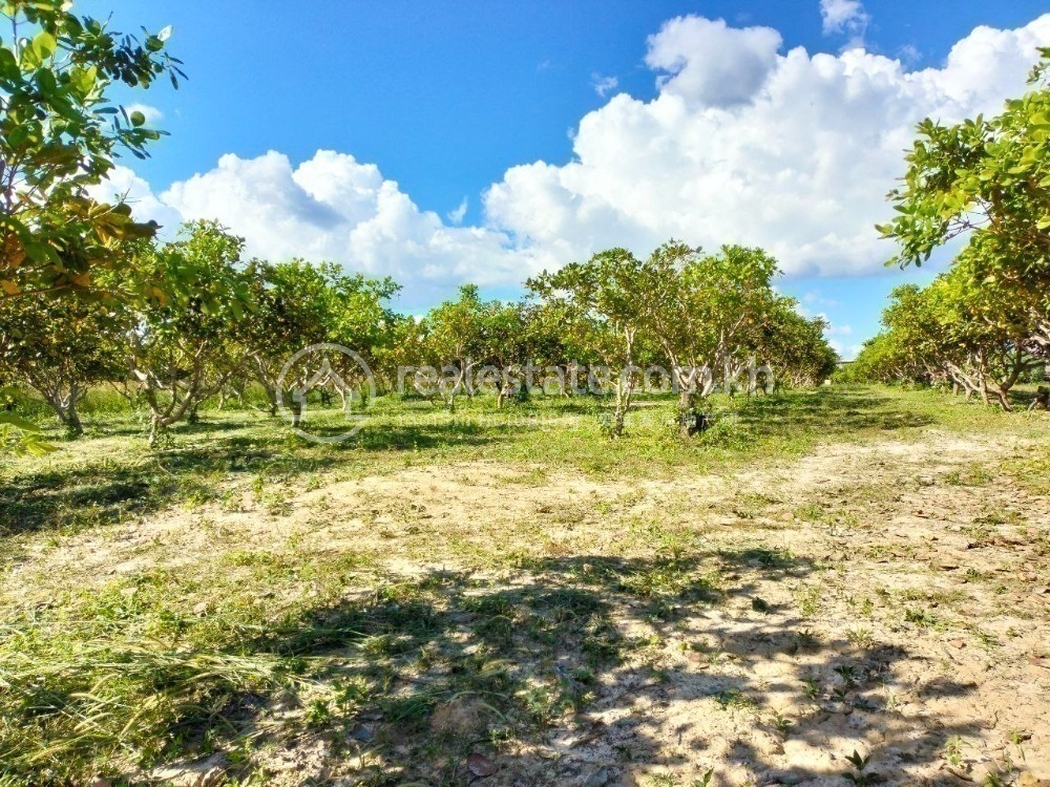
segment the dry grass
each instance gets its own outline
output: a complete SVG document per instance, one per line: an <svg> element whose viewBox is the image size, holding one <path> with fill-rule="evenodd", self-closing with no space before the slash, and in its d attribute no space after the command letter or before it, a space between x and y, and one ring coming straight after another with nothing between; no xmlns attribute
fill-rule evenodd
<svg viewBox="0 0 1050 787"><path fill-rule="evenodd" d="M3 472L0 674L0 771L14 784L103 776L136 783L193 778L195 761L247 783L466 784L468 754L479 754L501 769L484 784L739 784L880 778L893 784L947 784L958 777L991 784L1050 767L1050 613L1050 502L1041 476L1050 420L1041 414L1007 416L926 393L864 389L805 393L718 404L737 413L718 433L681 445L658 422L636 423L628 440L608 444L586 418L577 429L473 429L461 423L402 429L393 402L357 444L322 449L290 441L276 425L234 414L176 435L176 447L151 455L119 418L57 456L7 465ZM534 409L568 407L540 400Z"/></svg>

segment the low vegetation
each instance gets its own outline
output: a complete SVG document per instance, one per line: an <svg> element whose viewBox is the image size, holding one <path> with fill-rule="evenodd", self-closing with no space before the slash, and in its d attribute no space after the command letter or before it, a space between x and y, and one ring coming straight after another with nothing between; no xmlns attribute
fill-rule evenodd
<svg viewBox="0 0 1050 787"><path fill-rule="evenodd" d="M944 767L972 779L1005 778L1050 749L1040 726L1047 709L1017 693L1017 679L1043 681L1049 513L1034 474L1050 425L1043 414L1009 415L926 391L834 387L764 396L711 399L716 426L689 442L677 437L675 398L643 398L628 417L624 439L609 443L590 404L556 396L505 405L503 425L483 421L494 399L479 396L451 414L438 403L380 396L364 429L343 444L311 445L265 415L201 408L199 423L175 427L172 447L149 453L140 418L110 394L88 393L84 439L47 435L62 449L43 457L6 460L1 487L4 630L0 639L0 760L10 784L103 778L113 783L188 782L213 769L234 783L464 783L492 766L489 784L613 783L628 773L641 784L738 783L783 772L917 782Z"/></svg>

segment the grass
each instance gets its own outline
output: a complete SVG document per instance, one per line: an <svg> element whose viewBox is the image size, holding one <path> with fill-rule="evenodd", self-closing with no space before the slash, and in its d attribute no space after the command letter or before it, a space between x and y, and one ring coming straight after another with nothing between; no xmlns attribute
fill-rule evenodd
<svg viewBox="0 0 1050 787"><path fill-rule="evenodd" d="M365 429L346 443L318 446L290 435L284 424L249 411L202 411L202 423L177 427L164 450L148 451L140 416L110 397L93 393L84 409L89 434L72 442L51 428L57 454L0 463L0 618L0 783L62 783L96 776L138 784L155 765L225 753L232 775L246 780L265 771L266 752L322 741L359 784L456 783L458 762L479 748L494 758L543 746L554 731L581 726L593 711L646 696L655 702L695 664L704 675L753 659L741 633L708 638L705 615L737 616L756 628L762 648L782 637L784 650L841 670L843 653L879 656L881 623L921 634L960 629L991 648L996 638L965 620L966 595L953 591L836 591L828 556L776 538L782 522L847 541L870 526L871 514L900 492L862 483L824 493L729 487L721 502L695 479L723 479L787 467L830 443L858 446L882 439L920 443L933 431L979 439L1008 433L1014 441L1047 439L1047 419L1000 413L930 392L837 388L711 401L717 427L692 441L679 440L670 430L673 402L643 399L621 441L602 437L598 402L539 397L508 408L509 421L494 421L491 398L463 399L456 415L410 400L381 396ZM1020 454L992 467L976 458L933 477L939 488L984 494L1004 479L1042 495L1045 458ZM767 725L762 687L738 676L705 692L719 707L788 736L806 728L807 719L776 711ZM997 528L1023 525L1020 515L990 505L972 524L974 539L995 546ZM886 560L913 547L888 542L860 550L857 559ZM997 573L972 571L973 583L1005 581ZM420 495L407 495L402 479L414 472ZM673 783L709 783L712 770L693 775ZM642 687L625 694L608 694L622 680ZM842 630L810 633L838 617ZM660 484L657 499L644 484Z"/></svg>

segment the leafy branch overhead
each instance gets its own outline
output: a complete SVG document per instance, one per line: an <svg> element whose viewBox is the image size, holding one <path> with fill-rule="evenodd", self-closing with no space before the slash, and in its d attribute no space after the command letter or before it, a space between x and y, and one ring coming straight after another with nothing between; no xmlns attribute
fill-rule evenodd
<svg viewBox="0 0 1050 787"><path fill-rule="evenodd" d="M920 124L902 186L888 195L898 215L878 229L899 244L898 254L887 264L922 265L939 248L956 238L967 241L952 267L926 288L898 288L884 318L885 332L867 345L858 360L858 370L881 379L909 379L950 385L1010 409L1008 392L1026 372L1045 364L1050 356L1050 147L1047 143L1050 136L1050 48L1045 48L1029 79L1030 92L1007 102L1002 113L992 118L978 117L949 127L927 119Z"/></svg>
<svg viewBox="0 0 1050 787"><path fill-rule="evenodd" d="M164 133L149 127L142 112L128 112L110 99L115 84L145 90L165 74L176 88L184 76L180 62L165 50L171 29L135 36L111 30L106 22L73 14L66 2L43 0L8 0L0 8L0 61L0 298L92 288L94 269L120 265L119 243L131 239L153 237L158 225L134 221L129 205L119 199L111 204L91 198L89 189L102 183L123 151L141 159L148 155L148 146Z"/></svg>

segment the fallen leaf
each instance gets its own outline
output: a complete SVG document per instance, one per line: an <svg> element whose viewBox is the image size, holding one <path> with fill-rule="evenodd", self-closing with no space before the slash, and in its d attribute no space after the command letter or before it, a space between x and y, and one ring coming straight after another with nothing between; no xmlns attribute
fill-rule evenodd
<svg viewBox="0 0 1050 787"><path fill-rule="evenodd" d="M491 776L497 773L499 769L497 765L486 757L480 754L475 753L468 756L467 761L467 767L471 773L478 777L483 778Z"/></svg>

